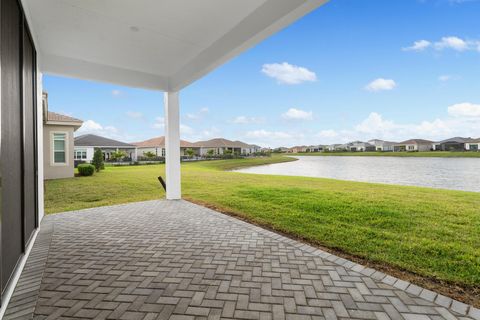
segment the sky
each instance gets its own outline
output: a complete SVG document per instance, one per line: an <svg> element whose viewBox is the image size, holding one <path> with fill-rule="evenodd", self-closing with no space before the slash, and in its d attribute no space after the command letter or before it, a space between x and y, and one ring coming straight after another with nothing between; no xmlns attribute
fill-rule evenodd
<svg viewBox="0 0 480 320"><path fill-rule="evenodd" d="M480 0L333 0L182 90L180 95L181 137L189 142L221 137L271 147L341 143L356 140L365 141L376 138L393 141L400 141L412 138L439 140L455 136L480 137ZM49 110L84 119L84 124L76 134L92 133L128 142L140 141L164 134L163 93L68 78L44 75L44 90L49 93Z"/></svg>

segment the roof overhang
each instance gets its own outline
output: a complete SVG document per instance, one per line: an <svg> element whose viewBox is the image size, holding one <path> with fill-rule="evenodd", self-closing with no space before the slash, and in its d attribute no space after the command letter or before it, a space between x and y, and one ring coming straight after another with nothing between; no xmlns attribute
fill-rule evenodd
<svg viewBox="0 0 480 320"><path fill-rule="evenodd" d="M245 50L253 46L329 0L137 0L22 0L25 11L37 49L40 70L45 73L111 83L128 86L167 91L178 91Z"/></svg>

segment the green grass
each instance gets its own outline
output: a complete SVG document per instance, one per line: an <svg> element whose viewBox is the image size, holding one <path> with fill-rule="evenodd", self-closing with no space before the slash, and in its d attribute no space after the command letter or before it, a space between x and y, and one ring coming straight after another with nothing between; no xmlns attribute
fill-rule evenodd
<svg viewBox="0 0 480 320"><path fill-rule="evenodd" d="M480 158L480 152L464 152L442 151L427 151L423 152L323 152L301 153L295 153L290 155L305 156L373 156L396 157L431 157L454 158L462 157L471 158Z"/></svg>
<svg viewBox="0 0 480 320"><path fill-rule="evenodd" d="M210 205L246 218L252 221L305 239L311 242L377 263L404 270L426 277L470 288L480 287L480 197L479 193L351 182L316 178L258 175L223 171L240 167L292 160L292 158L276 157L262 159L228 160L188 163L182 164L182 191L185 198ZM130 202L164 198L157 176L164 173L164 165L110 167L95 176L46 181L45 207L48 213Z"/></svg>

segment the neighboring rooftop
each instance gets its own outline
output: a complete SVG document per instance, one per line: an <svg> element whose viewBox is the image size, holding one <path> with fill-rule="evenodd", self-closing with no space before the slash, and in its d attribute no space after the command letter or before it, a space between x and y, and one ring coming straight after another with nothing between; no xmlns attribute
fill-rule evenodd
<svg viewBox="0 0 480 320"><path fill-rule="evenodd" d="M47 116L47 122L60 122L77 123L81 125L83 122L82 120L72 117L57 113L56 112L48 111Z"/></svg>
<svg viewBox="0 0 480 320"><path fill-rule="evenodd" d="M440 143L446 143L450 142L463 143L475 142L477 140L470 137L466 138L462 137L454 137L452 138L447 139L437 142Z"/></svg>
<svg viewBox="0 0 480 320"><path fill-rule="evenodd" d="M134 148L136 146L134 145L130 144L112 139L107 138L91 134L87 134L76 137L75 138L75 143L74 141L75 146L94 147L130 147Z"/></svg>
<svg viewBox="0 0 480 320"><path fill-rule="evenodd" d="M165 147L165 136L159 136L161 137L157 137L143 141L139 142L137 142L131 143L134 145L138 147L149 147L154 148L158 147L163 148ZM180 140L180 146L184 148L192 147L195 145L192 143L184 140Z"/></svg>
<svg viewBox="0 0 480 320"><path fill-rule="evenodd" d="M240 141L232 141L227 139L221 138L215 138L210 140L205 141L201 141L193 143L193 146L198 147L207 147L214 148L218 147L239 148L247 148L252 146L250 145Z"/></svg>
<svg viewBox="0 0 480 320"><path fill-rule="evenodd" d="M398 144L404 145L402 144L429 144L433 143L433 141L421 139L408 139L410 140L403 141Z"/></svg>
<svg viewBox="0 0 480 320"><path fill-rule="evenodd" d="M73 125L72 126L80 127L83 123L83 121L79 119L61 114L54 112L48 110L48 93L43 91L42 96L42 107L44 118L45 123L48 124Z"/></svg>

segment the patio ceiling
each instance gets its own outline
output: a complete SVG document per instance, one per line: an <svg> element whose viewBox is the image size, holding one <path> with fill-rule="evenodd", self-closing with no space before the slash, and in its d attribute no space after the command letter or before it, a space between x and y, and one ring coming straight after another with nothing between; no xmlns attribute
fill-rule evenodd
<svg viewBox="0 0 480 320"><path fill-rule="evenodd" d="M38 52L40 70L45 73L165 91L178 91L223 63L266 38L326 2L326 0L136 0L22 0L26 15L29 22Z"/></svg>

